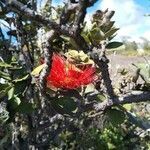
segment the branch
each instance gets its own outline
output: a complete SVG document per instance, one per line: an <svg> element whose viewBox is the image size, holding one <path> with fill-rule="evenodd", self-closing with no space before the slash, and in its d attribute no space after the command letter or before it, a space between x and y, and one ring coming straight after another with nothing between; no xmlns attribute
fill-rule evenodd
<svg viewBox="0 0 150 150"><path fill-rule="evenodd" d="M88 1L86 0L80 0L79 2L80 6L79 4L79 9L78 13L77 11L78 15L76 15L76 19L74 25L74 32L77 36L78 35L81 33L81 25L82 25L86 14L87 4Z"/></svg>
<svg viewBox="0 0 150 150"><path fill-rule="evenodd" d="M43 25L49 28L53 29L57 32L63 34L67 36L72 36L72 33L69 33L69 29L68 31L67 27L61 26L55 22L52 21L47 19L40 15L38 15L36 11L32 10L25 5L20 2L16 0L11 0L6 2L8 8L9 8L13 11L20 14L21 12L22 16L23 16L28 18L38 23L39 24Z"/></svg>
<svg viewBox="0 0 150 150"><path fill-rule="evenodd" d="M64 120L64 118L61 114L57 114L53 116L54 117L49 118L49 121L43 124L39 125L36 129L32 129L32 132L40 131L49 127L56 123L58 123Z"/></svg>
<svg viewBox="0 0 150 150"><path fill-rule="evenodd" d="M150 123L144 123L146 122L141 120L137 117L136 116L136 115L128 111L126 111L126 115L128 116L128 120L132 123L144 130L146 130L150 128Z"/></svg>
<svg viewBox="0 0 150 150"><path fill-rule="evenodd" d="M33 68L33 58L30 51L29 44L27 40L27 33L25 29L23 27L22 21L22 17L19 15L17 15L15 21L17 29L16 30L16 34L17 40L21 43L20 48L20 50L24 57L26 65L27 70L30 70L30 72ZM28 50L25 51L23 50L25 45L26 45L26 49Z"/></svg>
<svg viewBox="0 0 150 150"><path fill-rule="evenodd" d="M49 44L53 39L56 35L56 34L52 29L51 31L47 33L47 37L46 42L44 45L44 50L43 48L44 54L44 58L45 66L42 70L40 74L40 78L39 76L40 82L39 81L40 85L40 92L42 108L44 108L45 104L46 105L45 103L47 98L46 97L46 91L47 81L46 79L49 74L51 68L52 60L53 51L50 49L52 48L50 44Z"/></svg>
<svg viewBox="0 0 150 150"><path fill-rule="evenodd" d="M113 100L115 96L112 85L110 77L108 65L109 61L107 57L106 56L106 49L107 51L106 47L108 43L108 39L106 38L100 42L99 45L100 46L95 46L93 49L93 53L96 49L96 55L94 55L94 59L95 63L99 66L100 69L102 74L102 78L104 82L104 86L105 85L108 96L108 99ZM111 17L114 15L114 11L108 11L108 9L107 9L103 12L102 13L99 9L93 16L93 20L95 17L103 19L102 20L102 21L100 25L100 27L105 26L103 27L107 27L107 25L110 21ZM98 49L95 48L97 47Z"/></svg>
<svg viewBox="0 0 150 150"><path fill-rule="evenodd" d="M69 20L73 12L74 14L76 10L79 6L79 4L74 3L76 4L72 3L74 4L71 3L67 3L66 6L63 11L60 18L60 23L61 25L65 25Z"/></svg>
<svg viewBox="0 0 150 150"><path fill-rule="evenodd" d="M108 68L108 64L109 60L105 57L107 56L100 58L100 60L98 61L96 61L98 66L99 66L100 69L102 74L102 79L104 80L104 84L106 88L106 90L108 94L109 99L112 99L112 101L115 96L111 82L112 82L110 78L109 69Z"/></svg>
<svg viewBox="0 0 150 150"><path fill-rule="evenodd" d="M104 82L104 86L105 85L108 96L108 100L109 99L113 100L114 98L115 97L116 97L114 93L110 77L108 65L109 61L107 57L106 56L105 52L106 50L106 46L107 42L106 41L102 41L101 44L101 49L95 50L97 51L95 56L95 54L94 54L93 58L96 64L98 65L101 72L102 78Z"/></svg>
<svg viewBox="0 0 150 150"><path fill-rule="evenodd" d="M52 21L47 19L42 16L37 14L37 12L32 10L25 5L21 3L16 0L13 0L6 2L8 8L13 11L22 15L23 16L28 18L32 20L33 21L37 22L37 23L45 26L49 28L50 29L56 30L54 31L57 32L57 33L65 35L70 37L73 38L79 47L79 49L83 49L86 53L88 49L89 51L89 48L86 42L83 37L79 35L78 38L76 35L72 29L73 28L70 28L65 25L60 25L55 22Z"/></svg>
<svg viewBox="0 0 150 150"><path fill-rule="evenodd" d="M76 35L79 35L80 34L82 30L81 31L81 26L83 23L87 12L87 8L92 6L97 0L79 0L78 13L77 11L76 19L74 25L75 27L74 28L75 30L74 31Z"/></svg>
<svg viewBox="0 0 150 150"><path fill-rule="evenodd" d="M130 93L122 96L123 97L115 98L114 97L113 101L107 100L101 103L97 104L94 105L94 110L95 108L97 112L106 110L106 109L116 105L133 103L143 102L150 101L150 92L136 91L134 91Z"/></svg>

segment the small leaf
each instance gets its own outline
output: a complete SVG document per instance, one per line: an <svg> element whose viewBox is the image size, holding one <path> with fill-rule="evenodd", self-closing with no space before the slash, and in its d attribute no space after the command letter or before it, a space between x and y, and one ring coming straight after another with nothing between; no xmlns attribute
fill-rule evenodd
<svg viewBox="0 0 150 150"><path fill-rule="evenodd" d="M69 44L70 42L72 46L76 49L78 49L78 46L73 38L70 38L69 40Z"/></svg>
<svg viewBox="0 0 150 150"><path fill-rule="evenodd" d="M101 26L101 30L105 33L109 31L109 29L110 31L113 26L115 22L116 21L110 21L108 25L104 26Z"/></svg>
<svg viewBox="0 0 150 150"><path fill-rule="evenodd" d="M89 58L87 54L86 54L82 51L80 51L79 54L79 60L80 58L82 62L87 62Z"/></svg>
<svg viewBox="0 0 150 150"><path fill-rule="evenodd" d="M13 66L4 62L0 62L0 67L8 68L12 68Z"/></svg>
<svg viewBox="0 0 150 150"><path fill-rule="evenodd" d="M85 40L87 43L91 44L91 42L86 34L82 34L82 36Z"/></svg>
<svg viewBox="0 0 150 150"><path fill-rule="evenodd" d="M27 76L22 77L24 78L13 80L14 86L14 90L15 88L14 93L15 95L22 94L23 94L23 93L25 90L28 83L28 81L32 80L31 79L29 75L25 75Z"/></svg>
<svg viewBox="0 0 150 150"><path fill-rule="evenodd" d="M14 90L15 90L13 86L8 92L8 100L10 100L14 95Z"/></svg>
<svg viewBox="0 0 150 150"><path fill-rule="evenodd" d="M76 110L77 106L76 102L71 98L69 97L62 97L57 99L56 99L52 101L52 104L53 106L56 110L57 111L62 114L69 114L70 115Z"/></svg>
<svg viewBox="0 0 150 150"><path fill-rule="evenodd" d="M45 64L43 64L39 66L34 69L31 73L32 76L39 76L40 74L40 73L45 66Z"/></svg>
<svg viewBox="0 0 150 150"><path fill-rule="evenodd" d="M72 99L68 97L64 97L66 98L60 98L59 101L60 102L59 105L62 106L64 111L69 114L73 112L76 108L76 102Z"/></svg>
<svg viewBox="0 0 150 150"><path fill-rule="evenodd" d="M6 95L11 88L12 86L8 84L0 84L0 98L5 97L3 96L7 96Z"/></svg>
<svg viewBox="0 0 150 150"><path fill-rule="evenodd" d="M8 69L13 71L16 70L21 70L23 68L18 66L19 67L16 66L12 66L14 67L11 67Z"/></svg>
<svg viewBox="0 0 150 150"><path fill-rule="evenodd" d="M108 141L107 146L108 144L108 149L111 150L117 149L115 145L113 143L109 143Z"/></svg>
<svg viewBox="0 0 150 150"><path fill-rule="evenodd" d="M61 36L62 38L63 39L72 45L74 49L78 49L78 45L76 43L73 38L68 37L64 36Z"/></svg>
<svg viewBox="0 0 150 150"><path fill-rule="evenodd" d="M4 72L0 71L0 77L7 80L11 80L11 79L10 75Z"/></svg>
<svg viewBox="0 0 150 150"><path fill-rule="evenodd" d="M69 49L70 50L66 53L65 54L66 57L69 58L73 59L77 64L78 62L78 65L83 64L93 64L94 62L90 59L88 55L86 54L81 50L78 52L77 50L73 50Z"/></svg>
<svg viewBox="0 0 150 150"><path fill-rule="evenodd" d="M118 126L118 125L123 123L125 119L125 115L123 111L115 109L109 109L108 111L107 109L106 115L108 116L110 123L114 126Z"/></svg>
<svg viewBox="0 0 150 150"><path fill-rule="evenodd" d="M11 110L15 110L19 105L21 102L20 98L16 96L13 97L13 98L8 101L9 105L11 109Z"/></svg>
<svg viewBox="0 0 150 150"><path fill-rule="evenodd" d="M28 79L29 78L29 74L27 74L27 75L19 79L16 79L12 81L14 83L23 81Z"/></svg>
<svg viewBox="0 0 150 150"><path fill-rule="evenodd" d="M101 101L101 102L106 100L106 95L102 94L98 94L96 99L98 100L96 101Z"/></svg>
<svg viewBox="0 0 150 150"><path fill-rule="evenodd" d="M124 104L123 106L127 111L131 111L132 107L132 105L130 104Z"/></svg>
<svg viewBox="0 0 150 150"><path fill-rule="evenodd" d="M77 50L71 50L71 49L66 53L65 54L67 58L68 56L72 58L78 59L78 56L79 54Z"/></svg>
<svg viewBox="0 0 150 150"><path fill-rule="evenodd" d="M119 30L119 28L113 28L111 29L107 32L105 34L105 38L107 38L111 36L115 33L117 33L115 32Z"/></svg>
<svg viewBox="0 0 150 150"><path fill-rule="evenodd" d="M121 42L113 42L109 43L106 47L108 49L112 49L117 48L123 45L123 43Z"/></svg>
<svg viewBox="0 0 150 150"><path fill-rule="evenodd" d="M98 28L95 28L91 30L89 35L92 40L100 41L105 39L105 36L103 32Z"/></svg>
<svg viewBox="0 0 150 150"><path fill-rule="evenodd" d="M87 85L87 86L84 93L87 94L87 93L91 93L95 91L95 86L92 84L91 84Z"/></svg>
<svg viewBox="0 0 150 150"><path fill-rule="evenodd" d="M108 36L108 41L110 41L115 37L116 37L117 34L115 34L113 35L109 37Z"/></svg>
<svg viewBox="0 0 150 150"><path fill-rule="evenodd" d="M10 86L9 84L1 84L0 82L0 91L5 90L7 87L11 87Z"/></svg>
<svg viewBox="0 0 150 150"><path fill-rule="evenodd" d="M92 25L91 29L93 29L97 27L97 23L95 21Z"/></svg>

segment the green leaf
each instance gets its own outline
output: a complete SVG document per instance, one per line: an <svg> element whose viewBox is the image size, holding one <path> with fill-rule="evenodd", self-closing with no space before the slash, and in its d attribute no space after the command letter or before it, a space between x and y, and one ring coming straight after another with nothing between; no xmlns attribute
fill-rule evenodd
<svg viewBox="0 0 150 150"><path fill-rule="evenodd" d="M9 84L1 84L0 82L0 91L5 90L7 87L11 87L10 86Z"/></svg>
<svg viewBox="0 0 150 150"><path fill-rule="evenodd" d="M14 67L11 67L8 69L13 71L16 70L21 70L22 68L23 67L12 66Z"/></svg>
<svg viewBox="0 0 150 150"><path fill-rule="evenodd" d="M8 68L12 68L13 66L4 62L0 62L0 67Z"/></svg>
<svg viewBox="0 0 150 150"><path fill-rule="evenodd" d="M0 98L1 98L5 96L6 96L6 95L8 92L12 87L11 85L7 84L0 84Z"/></svg>
<svg viewBox="0 0 150 150"><path fill-rule="evenodd" d="M111 36L109 38L108 36L108 41L110 41L118 34L115 34Z"/></svg>
<svg viewBox="0 0 150 150"><path fill-rule="evenodd" d="M113 126L117 126L123 123L125 119L125 115L123 111L115 109L110 109L106 111L106 115L108 116L110 122Z"/></svg>
<svg viewBox="0 0 150 150"><path fill-rule="evenodd" d="M14 110L20 105L21 101L19 97L15 96L13 98L8 101L9 105L12 111L13 110Z"/></svg>
<svg viewBox="0 0 150 150"><path fill-rule="evenodd" d="M15 83L23 81L29 79L29 74L28 74L22 78L13 80L12 82Z"/></svg>
<svg viewBox="0 0 150 150"><path fill-rule="evenodd" d="M34 111L34 107L32 103L21 102L19 106L18 106L16 111L20 113L27 114L29 114L33 112Z"/></svg>
<svg viewBox="0 0 150 150"><path fill-rule="evenodd" d="M11 80L11 79L10 75L4 72L0 71L0 77L7 80Z"/></svg>
<svg viewBox="0 0 150 150"><path fill-rule="evenodd" d="M123 45L123 43L121 42L111 42L105 47L108 49L112 49L117 48Z"/></svg>
<svg viewBox="0 0 150 150"><path fill-rule="evenodd" d="M95 86L92 84L91 84L87 85L87 86L84 93L87 94L87 93L91 93L95 91Z"/></svg>
<svg viewBox="0 0 150 150"><path fill-rule="evenodd" d="M93 29L97 27L97 23L95 21L92 25L91 29Z"/></svg>
<svg viewBox="0 0 150 150"><path fill-rule="evenodd" d="M69 37L63 36L61 36L64 40L68 42L72 45L75 50L76 48L77 50L78 46L74 40L74 39Z"/></svg>
<svg viewBox="0 0 150 150"><path fill-rule="evenodd" d="M15 95L22 94L25 90L27 86L28 82L30 79L29 75L28 75L24 76L24 77L19 79L13 80L15 91L14 89L14 93Z"/></svg>
<svg viewBox="0 0 150 150"><path fill-rule="evenodd" d="M86 34L82 34L82 36L85 40L87 43L91 44L91 42Z"/></svg>
<svg viewBox="0 0 150 150"><path fill-rule="evenodd" d="M132 104L124 104L123 106L127 111L131 111L132 107Z"/></svg>
<svg viewBox="0 0 150 150"><path fill-rule="evenodd" d="M98 94L97 96L97 100L102 102L103 101L107 100L106 99L106 95L104 94Z"/></svg>
<svg viewBox="0 0 150 150"><path fill-rule="evenodd" d="M15 88L13 86L8 92L8 100L9 100L14 96L14 92Z"/></svg>
<svg viewBox="0 0 150 150"><path fill-rule="evenodd" d="M35 76L39 76L40 74L40 73L45 66L45 64L43 64L39 66L34 69L31 73L31 75Z"/></svg>
<svg viewBox="0 0 150 150"><path fill-rule="evenodd" d="M19 70L23 68L20 66L14 66L13 62L11 62L11 64L6 63L4 62L0 62L0 67L7 68L10 70ZM18 64L17 63L17 65L18 65Z"/></svg>
<svg viewBox="0 0 150 150"><path fill-rule="evenodd" d="M113 28L111 29L107 32L105 34L105 38L107 38L111 36L115 33L117 33L115 32L119 30L119 28Z"/></svg>
<svg viewBox="0 0 150 150"><path fill-rule="evenodd" d="M117 148L116 147L113 143L108 143L110 142L107 143L108 147L109 150L113 150Z"/></svg>
<svg viewBox="0 0 150 150"><path fill-rule="evenodd" d="M52 101L52 104L56 111L57 111L62 114L69 114L69 115L73 114L77 107L77 104L76 103L72 98L68 97L61 97L63 98L59 98Z"/></svg>
<svg viewBox="0 0 150 150"><path fill-rule="evenodd" d="M76 49L78 49L78 46L73 38L70 38L69 40L69 44L70 42L72 46Z"/></svg>
<svg viewBox="0 0 150 150"><path fill-rule="evenodd" d="M91 30L89 35L92 40L100 41L105 39L105 37L104 33L99 29L101 28L95 28Z"/></svg>
<svg viewBox="0 0 150 150"><path fill-rule="evenodd" d="M116 21L110 21L108 25L106 26L101 26L101 30L105 33L109 31L109 29L110 31L113 26L115 22Z"/></svg>

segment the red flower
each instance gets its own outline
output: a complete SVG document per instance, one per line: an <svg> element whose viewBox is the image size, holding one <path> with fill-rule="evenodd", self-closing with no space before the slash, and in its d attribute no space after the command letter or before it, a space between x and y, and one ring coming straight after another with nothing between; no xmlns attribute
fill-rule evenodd
<svg viewBox="0 0 150 150"><path fill-rule="evenodd" d="M58 88L69 89L73 89L81 87L82 85L86 85L96 80L97 76L96 78L95 72L95 68L91 66L87 66L84 70L80 69L73 64L69 62L63 57L57 54L54 54L52 60L53 60L52 65L51 71L47 78L47 83L48 87L54 86L54 87Z"/></svg>

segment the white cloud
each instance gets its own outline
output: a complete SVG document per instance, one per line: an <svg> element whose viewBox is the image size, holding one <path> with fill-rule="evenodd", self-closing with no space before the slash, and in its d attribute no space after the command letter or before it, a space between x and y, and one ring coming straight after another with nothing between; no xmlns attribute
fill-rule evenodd
<svg viewBox="0 0 150 150"><path fill-rule="evenodd" d="M132 23L132 24L136 23L139 19L138 18L142 16L141 11L144 11L141 9L143 9L140 5L136 4L134 0L102 0L101 4L101 8L103 9L110 8L111 10L115 10L116 13L115 14L114 18L117 22L116 23L122 26L124 26L128 25Z"/></svg>
<svg viewBox="0 0 150 150"><path fill-rule="evenodd" d="M143 36L147 36L147 30L149 32L150 32L149 25L150 23L149 19L144 16L144 8L141 6L137 4L135 0L102 0L102 2L100 4L100 9L104 10L107 8L109 8L111 10L115 10L115 14L113 18L116 22L115 25L121 29L118 32L118 37L127 36L131 36L129 37L135 38ZM146 33L144 33L145 31Z"/></svg>
<svg viewBox="0 0 150 150"><path fill-rule="evenodd" d="M149 31L145 31L143 35L143 37L144 37L150 41L150 29Z"/></svg>

